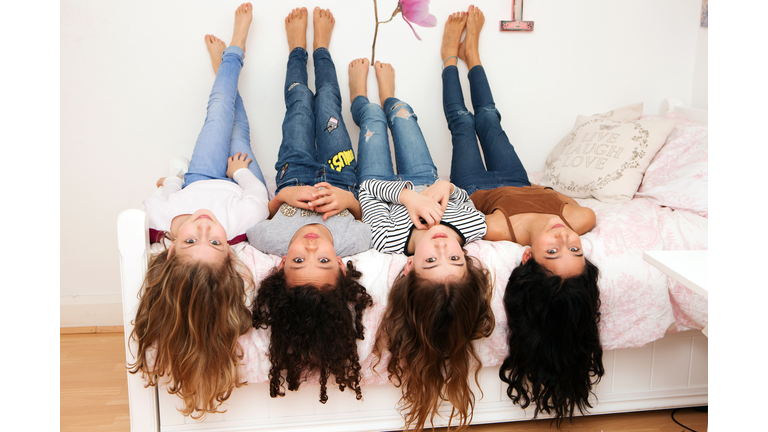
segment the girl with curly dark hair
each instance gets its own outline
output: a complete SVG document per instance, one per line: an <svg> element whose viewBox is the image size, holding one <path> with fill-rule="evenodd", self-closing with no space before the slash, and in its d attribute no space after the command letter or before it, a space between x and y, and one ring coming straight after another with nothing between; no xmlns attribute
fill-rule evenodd
<svg viewBox="0 0 768 432"><path fill-rule="evenodd" d="M510 353L500 371L500 378L509 385L507 394L524 408L533 402L536 406L535 416L542 411L554 415L559 426L564 416L571 418L576 408L583 413L590 404L588 400L592 387L604 373L598 328L599 314L598 270L584 256L580 236L595 226L595 213L572 199L554 191L530 184L525 170L500 123L501 116L495 106L488 81L480 59L478 47L484 16L478 8L470 6L468 11L452 14L446 23L441 52L445 67L442 73L444 111L452 137L453 148L451 180L467 190L478 209L486 215L487 231L484 240L509 240L528 247L523 253L522 264L513 271L508 282L505 299L510 337ZM465 107L456 64L459 58L467 64L474 115ZM477 144L477 136L483 149L485 166Z"/></svg>
<svg viewBox="0 0 768 432"><path fill-rule="evenodd" d="M341 113L341 98L335 68L328 49L335 21L330 11L318 8L313 10L315 83L316 95L308 88L306 39L308 12L306 8L296 8L285 19L289 53L284 91L286 107L282 141L276 165L277 194L269 204L270 219L247 229L248 242L258 250L283 257L280 263L261 283L253 309L254 327L270 328L270 396L285 396L284 387L294 392L310 374L319 374L321 403L327 402L327 383L331 375L341 391L349 387L360 400L360 369L356 341L363 338L362 313L373 301L358 281L361 276L350 261L345 265L341 258L369 250L371 237L369 227L361 221L360 206L354 194L357 185L355 173L356 163L347 131Z"/></svg>

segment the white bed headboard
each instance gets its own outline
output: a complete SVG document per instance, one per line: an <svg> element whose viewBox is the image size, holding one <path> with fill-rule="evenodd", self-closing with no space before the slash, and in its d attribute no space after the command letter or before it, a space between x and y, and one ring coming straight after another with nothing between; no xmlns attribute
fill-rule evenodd
<svg viewBox="0 0 768 432"><path fill-rule="evenodd" d="M663 115L668 112L673 111L691 119L698 121L704 124L708 124L708 111L699 109L685 107L685 103L682 99L675 97L670 97L663 100L661 104L659 114Z"/></svg>

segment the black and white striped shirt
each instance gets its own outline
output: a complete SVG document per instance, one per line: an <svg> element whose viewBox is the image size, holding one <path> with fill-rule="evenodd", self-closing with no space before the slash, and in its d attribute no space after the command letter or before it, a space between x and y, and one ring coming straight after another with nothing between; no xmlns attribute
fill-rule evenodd
<svg viewBox="0 0 768 432"><path fill-rule="evenodd" d="M371 227L373 247L380 252L407 254L407 244L410 238L411 230L414 226L406 208L399 200L400 193L404 188L413 189L414 185L409 181L384 181L371 179L364 182L360 185L359 200L363 216L363 221ZM465 244L480 239L486 234L487 228L484 214L477 210L472 203L466 191L458 187L454 186L441 222L455 230L464 240Z"/></svg>

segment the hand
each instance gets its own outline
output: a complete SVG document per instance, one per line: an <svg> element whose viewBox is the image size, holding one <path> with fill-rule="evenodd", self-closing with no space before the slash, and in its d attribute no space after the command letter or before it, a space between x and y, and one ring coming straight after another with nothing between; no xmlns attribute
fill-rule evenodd
<svg viewBox="0 0 768 432"><path fill-rule="evenodd" d="M156 183L156 187L158 188L164 185L163 184L163 183L166 177L161 177Z"/></svg>
<svg viewBox="0 0 768 432"><path fill-rule="evenodd" d="M298 208L314 210L313 206L310 203L318 198L317 191L314 187L308 186L292 186L281 189L276 199Z"/></svg>
<svg viewBox="0 0 768 432"><path fill-rule="evenodd" d="M429 197L415 192L409 189L403 189L400 196L400 202L405 205L411 220L418 230L428 229L437 224L441 221L443 213L441 206L435 199Z"/></svg>
<svg viewBox="0 0 768 432"><path fill-rule="evenodd" d="M227 163L227 169L226 174L228 178L233 178L233 173L242 168L247 168L249 164L254 159L247 159L247 153L242 154L239 152L233 156L229 157Z"/></svg>
<svg viewBox="0 0 768 432"><path fill-rule="evenodd" d="M441 208L441 216L445 211L451 194L453 190L453 186L451 182L443 180L439 180L422 191L421 194L431 198L440 204Z"/></svg>
<svg viewBox="0 0 768 432"><path fill-rule="evenodd" d="M317 193L317 198L308 204L316 211L323 214L323 220L327 220L327 218L337 214L343 210L350 207L351 200L355 200L354 195L350 192L336 187L326 182L322 182L314 185Z"/></svg>

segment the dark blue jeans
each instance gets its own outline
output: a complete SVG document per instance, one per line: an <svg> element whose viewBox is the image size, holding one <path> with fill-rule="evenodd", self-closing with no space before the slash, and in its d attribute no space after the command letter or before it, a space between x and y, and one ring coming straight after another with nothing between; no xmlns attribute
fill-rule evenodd
<svg viewBox="0 0 768 432"><path fill-rule="evenodd" d="M358 161L357 182L361 183L369 179L392 181L397 180L411 181L415 185L431 185L438 179L437 170L431 158L427 145L417 121L417 117L410 106L396 98L387 98L383 107L369 102L366 96L357 96L351 106L352 118L360 128L358 147ZM394 173L387 126L392 132L397 168L397 175Z"/></svg>
<svg viewBox="0 0 768 432"><path fill-rule="evenodd" d="M315 74L316 95L308 87L307 63L308 55L306 50L300 47L295 49L289 54L284 91L286 112L282 127L282 138L277 161L275 165L277 192L286 186L313 185L319 182L327 182L337 187L356 193L356 162L350 139L341 114L341 95L336 74L335 66L327 49L319 47L313 54Z"/></svg>
<svg viewBox="0 0 768 432"><path fill-rule="evenodd" d="M443 103L444 111L452 137L451 181L471 194L478 190L487 190L505 186L530 186L526 171L500 124L501 116L495 106L484 69L479 65L472 68L468 74L474 115L468 111L464 104L464 99L456 66L448 66L442 71L443 89ZM485 159L485 167L476 141L478 137Z"/></svg>
<svg viewBox="0 0 768 432"><path fill-rule="evenodd" d="M234 181L226 176L228 157L233 156L238 152L247 154L253 160L247 168L264 184L263 175L250 144L249 124L241 97L237 89L239 77L243 64L243 50L236 46L230 46L223 53L221 63L209 97L205 122L196 142L187 172L184 178L184 187L196 181L215 179Z"/></svg>

